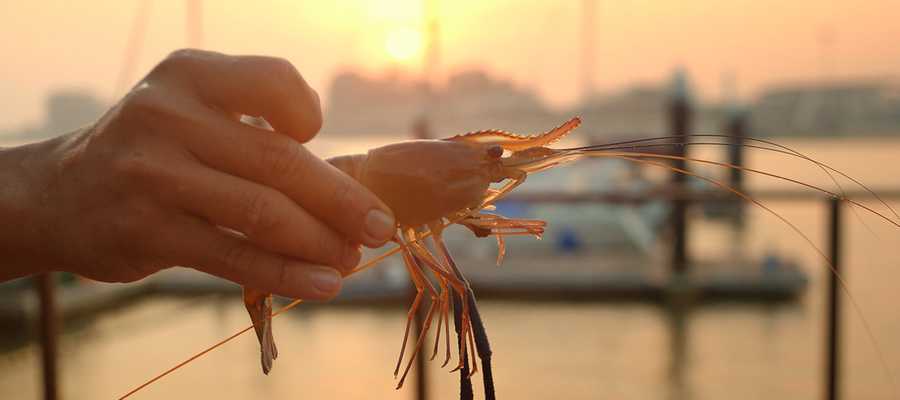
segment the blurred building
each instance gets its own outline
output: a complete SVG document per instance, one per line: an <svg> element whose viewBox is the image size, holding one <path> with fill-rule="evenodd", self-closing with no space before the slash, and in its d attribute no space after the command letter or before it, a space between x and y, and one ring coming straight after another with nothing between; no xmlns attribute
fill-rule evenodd
<svg viewBox="0 0 900 400"><path fill-rule="evenodd" d="M335 134L373 134L408 135L415 123L426 117L430 124L429 133L440 137L488 127L526 133L536 129L543 129L559 122L558 117L545 106L534 92L505 80L495 78L480 70L471 70L451 76L445 87L431 88L422 81L395 71L379 77L366 77L354 72L344 72L336 76L330 88L330 100L325 110L326 116L323 131Z"/></svg>
<svg viewBox="0 0 900 400"><path fill-rule="evenodd" d="M638 84L613 93L603 94L595 93L580 104L576 105L570 113L574 115L580 115L584 121L582 131L592 136L592 140L598 142L666 135L670 134L669 108L675 91L686 97L693 108L693 112L690 132L700 133L722 132L726 106L715 103L702 103L694 95L685 75L678 74L678 89L672 87L675 82L662 82L651 84Z"/></svg>
<svg viewBox="0 0 900 400"><path fill-rule="evenodd" d="M89 92L80 90L63 90L52 93L46 101L46 115L44 127L44 133L53 136L70 131L94 122L102 115L106 108L102 101Z"/></svg>
<svg viewBox="0 0 900 400"><path fill-rule="evenodd" d="M324 132L339 134L395 134L407 132L412 121L420 114L428 92L423 82L415 80L399 71L393 71L376 78L369 78L355 72L346 71L338 74L333 80L329 89L329 102L324 110L325 114Z"/></svg>
<svg viewBox="0 0 900 400"><path fill-rule="evenodd" d="M372 134L409 136L414 127L426 120L429 134L439 137L480 129L493 128L523 133L542 131L573 115L580 115L584 121L580 134L596 142L669 134L668 109L673 91L670 82L663 81L634 85L612 93L594 93L569 109L557 110L548 109L534 91L479 70L470 70L451 76L444 87L432 88L421 81L396 71L377 77L367 77L354 72L340 73L332 82L324 130L336 134ZM885 82L860 80L842 82L793 84L773 87L745 106L750 112L750 134L756 136L900 135L900 88ZM720 102L704 102L693 95L686 76L682 74L684 90L694 108L690 131L696 133L722 133L733 105Z"/></svg>
<svg viewBox="0 0 900 400"><path fill-rule="evenodd" d="M857 135L900 135L900 88L886 82L861 80L858 81L802 83L774 87L764 92L752 107L751 120L754 136L834 136Z"/></svg>
<svg viewBox="0 0 900 400"><path fill-rule="evenodd" d="M480 70L472 70L453 75L448 81L446 87L440 94L433 120L445 128L442 136L463 132L490 128L510 131L523 134L535 133L558 125L563 118L545 106L537 94L529 88L518 86L507 80L497 79Z"/></svg>
<svg viewBox="0 0 900 400"><path fill-rule="evenodd" d="M23 127L10 132L0 133L4 137L17 140L38 140L58 136L89 124L97 120L107 108L105 103L89 91L76 89L53 91L45 100L45 115L42 121L36 125Z"/></svg>
<svg viewBox="0 0 900 400"><path fill-rule="evenodd" d="M665 133L667 124L666 107L670 93L664 85L651 85L645 84L631 87L616 93L603 94L595 93L586 99L574 109L573 113L580 115L583 119L585 128L600 137L616 137L638 135L645 136L650 134L657 135Z"/></svg>

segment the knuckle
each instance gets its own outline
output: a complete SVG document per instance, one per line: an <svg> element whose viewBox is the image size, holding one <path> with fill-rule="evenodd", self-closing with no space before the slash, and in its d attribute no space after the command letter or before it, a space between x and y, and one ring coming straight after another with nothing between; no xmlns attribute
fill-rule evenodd
<svg viewBox="0 0 900 400"><path fill-rule="evenodd" d="M289 95L291 90L296 87L295 83L298 79L302 79L298 70L287 60L283 58L262 56L254 56L237 59L236 61L262 78L259 82L268 93L285 97Z"/></svg>
<svg viewBox="0 0 900 400"><path fill-rule="evenodd" d="M332 203L337 210L344 210L352 214L356 214L355 198L350 182L340 180L335 186L331 197Z"/></svg>
<svg viewBox="0 0 900 400"><path fill-rule="evenodd" d="M312 111L310 113L306 122L308 125L306 128L310 134L314 134L318 132L322 129L323 125L323 118L320 106L315 99L310 101L315 102L311 106Z"/></svg>
<svg viewBox="0 0 900 400"><path fill-rule="evenodd" d="M262 233L278 229L281 222L272 211L274 208L274 201L263 192L259 192L250 196L245 206L244 215L244 225L241 229L243 233L249 237L256 237Z"/></svg>
<svg viewBox="0 0 900 400"><path fill-rule="evenodd" d="M195 49L189 48L182 48L171 51L165 60L173 60L183 58L189 58L194 57L198 54L202 52L202 50Z"/></svg>
<svg viewBox="0 0 900 400"><path fill-rule="evenodd" d="M132 121L145 122L149 123L163 119L170 111L164 96L156 86L144 84L139 86L130 92L121 105L120 110L121 116L128 121Z"/></svg>
<svg viewBox="0 0 900 400"><path fill-rule="evenodd" d="M339 265L342 253L342 243L341 243L328 234L323 233L318 235L317 248L316 250L319 254L317 258L322 262L334 265Z"/></svg>
<svg viewBox="0 0 900 400"><path fill-rule="evenodd" d="M290 141L268 140L263 144L262 155L262 159L267 165L266 167L273 178L291 177L297 175L305 161L304 154L300 145Z"/></svg>
<svg viewBox="0 0 900 400"><path fill-rule="evenodd" d="M259 261L258 254L249 246L243 243L238 242L231 245L222 253L222 262L225 268L232 271L236 271L248 269L253 270Z"/></svg>
<svg viewBox="0 0 900 400"><path fill-rule="evenodd" d="M151 85L140 85L131 91L125 99L122 106L123 111L129 114L142 111L146 109L155 109L158 105L158 99L156 95L155 90Z"/></svg>
<svg viewBox="0 0 900 400"><path fill-rule="evenodd" d="M118 176L130 179L135 179L139 181L144 181L157 175L157 168L151 160L149 156L139 150L124 152L119 154L112 163L112 168Z"/></svg>
<svg viewBox="0 0 900 400"><path fill-rule="evenodd" d="M325 235L318 235L317 248L316 250L321 254L327 256L329 255L331 247L332 247L329 238Z"/></svg>
<svg viewBox="0 0 900 400"><path fill-rule="evenodd" d="M293 64L286 59L277 57L270 57L265 59L266 70L273 75L277 80L284 79L298 79L300 76L299 72Z"/></svg>
<svg viewBox="0 0 900 400"><path fill-rule="evenodd" d="M294 102L293 106L302 108L303 112L299 115L294 115L291 128L296 130L293 134L304 142L308 140L320 130L323 124L323 119L318 94L310 87L295 66L288 59L273 57L261 57L250 60L254 67L267 77L261 83L265 91L279 101L287 103Z"/></svg>
<svg viewBox="0 0 900 400"><path fill-rule="evenodd" d="M190 68L194 62L202 52L201 50L183 48L173 51L164 59L151 71L149 76L154 77L164 77L173 74L177 74Z"/></svg>
<svg viewBox="0 0 900 400"><path fill-rule="evenodd" d="M268 92L276 96L280 101L288 101L297 95L294 92L301 82L305 87L305 82L300 73L292 63L286 59L274 57L266 57L261 60L261 68L268 77L265 82L266 88Z"/></svg>
<svg viewBox="0 0 900 400"><path fill-rule="evenodd" d="M308 85L297 73L298 81L294 89L297 92L292 95L301 104L297 105L304 111L298 114L298 120L297 120L299 132L302 136L302 141L304 142L309 140L317 134L321 130L324 123L321 106L317 92Z"/></svg>
<svg viewBox="0 0 900 400"><path fill-rule="evenodd" d="M295 94L291 92L295 90L297 81L302 80L299 73L291 63L283 59L276 59L270 63L269 68L271 75L274 79L269 79L268 84L270 88L269 92L276 96L280 100L284 102L289 102Z"/></svg>
<svg viewBox="0 0 900 400"><path fill-rule="evenodd" d="M287 275L289 272L290 264L288 260L283 257L279 257L276 264L273 266L276 270L275 274L274 291L277 293L288 293L291 288L290 288L288 284Z"/></svg>

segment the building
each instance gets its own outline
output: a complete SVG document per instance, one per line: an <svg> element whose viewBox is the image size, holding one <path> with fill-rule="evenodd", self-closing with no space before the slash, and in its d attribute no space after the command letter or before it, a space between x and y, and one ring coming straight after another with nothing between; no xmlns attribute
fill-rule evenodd
<svg viewBox="0 0 900 400"><path fill-rule="evenodd" d="M54 91L48 96L45 103L45 115L43 120L36 125L23 127L11 132L4 133L3 136L8 139L30 141L45 139L67 133L96 121L105 112L107 105L101 100L86 90L69 89Z"/></svg>
<svg viewBox="0 0 900 400"><path fill-rule="evenodd" d="M893 135L900 134L900 92L897 87L886 82L861 80L857 81L804 83L779 86L766 90L752 107L751 120L754 134L761 136L826 136L869 135Z"/></svg>
<svg viewBox="0 0 900 400"><path fill-rule="evenodd" d="M481 70L470 70L451 76L444 87L432 88L422 81L395 71L378 77L367 77L355 72L344 72L337 75L331 84L329 101L325 109L325 124L322 131L332 134L368 134L408 136L416 123L425 119L429 121L429 133L438 138L473 130L493 128L519 132L529 132L546 129L559 122L558 116L546 108L534 92L505 80L495 78Z"/></svg>

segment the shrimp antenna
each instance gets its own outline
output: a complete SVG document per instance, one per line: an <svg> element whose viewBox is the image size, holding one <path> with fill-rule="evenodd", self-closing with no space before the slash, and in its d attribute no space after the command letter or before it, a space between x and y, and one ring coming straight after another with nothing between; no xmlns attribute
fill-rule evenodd
<svg viewBox="0 0 900 400"><path fill-rule="evenodd" d="M685 157L673 156L665 156L649 153L621 153L600 151L587 154L589 156L617 158L637 163L661 168L703 180L734 194L742 199L755 205L776 217L789 227L811 246L827 264L842 290L847 296L852 306L859 317L867 337L874 347L880 363L896 397L897 392L897 384L877 340L871 327L855 297L850 292L848 286L842 275L837 271L831 259L801 230L787 219L767 206L762 202L731 186L715 179L656 161L647 160L643 158L681 159L688 161L696 161Z"/></svg>
<svg viewBox="0 0 900 400"><path fill-rule="evenodd" d="M683 139L687 136L721 138L733 139L733 136L718 134L695 134L691 135L669 136L631 140L624 142L596 145L606 150L632 150L640 148L697 145L724 146L740 146L779 153L807 160L814 164L826 174L835 185L842 196L837 197L843 200L849 200L845 190L832 173L836 173L858 185L871 195L900 220L900 216L889 203L884 200L873 190L858 180L847 174L817 160L811 158L793 149L773 141L748 137L742 139L744 140L774 146L775 148L745 143L711 142L672 142L667 139ZM856 207L851 207L854 216L873 236L877 236L870 226L864 222ZM662 143L650 143L648 142L667 140ZM594 146L582 147L589 148Z"/></svg>
<svg viewBox="0 0 900 400"><path fill-rule="evenodd" d="M848 203L869 212L896 227L900 227L900 223L882 213L872 208L850 198L844 193L839 194L815 185L810 184L788 177L761 170L736 165L728 163L680 156L650 153L642 153L630 151L635 149L667 146L671 144L642 144L617 147L610 147L599 150L593 150L590 146L572 149L567 149L563 151L588 152L609 152L613 150L628 150L627 154L637 157L651 157L665 159L674 159L703 163L758 174L789 182L815 190L834 198ZM784 154L794 155L783 150L747 145L747 146ZM704 145L730 145L726 143L712 142L693 142L689 144ZM877 197L875 193L865 186L860 184L867 192ZM882 201L888 208L887 204Z"/></svg>
<svg viewBox="0 0 900 400"><path fill-rule="evenodd" d="M700 144L736 146L772 151L797 157L808 161L816 165L826 173L842 193L844 192L842 187L829 170L849 180L865 190L881 203L885 207L900 221L900 214L876 193L860 181L845 173L787 146L768 140L750 137L745 137L741 140L759 143L777 148L775 149L768 147L743 143L723 143L719 142L709 143L675 142L670 142L653 145L646 145L647 147L676 145L685 146ZM637 145L656 141L673 140L683 140L689 138L711 138L734 139L734 136L719 134L690 134L686 135L674 135L630 140L577 148L566 150L595 150L604 149L609 150L642 147Z"/></svg>

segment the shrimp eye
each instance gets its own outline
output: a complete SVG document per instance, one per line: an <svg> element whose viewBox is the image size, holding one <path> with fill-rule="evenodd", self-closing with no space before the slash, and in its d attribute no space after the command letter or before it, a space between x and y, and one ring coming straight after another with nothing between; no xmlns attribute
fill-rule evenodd
<svg viewBox="0 0 900 400"><path fill-rule="evenodd" d="M503 153L503 151L502 147L498 145L493 145L495 146L492 146L487 149L487 153L490 158L498 159L502 157Z"/></svg>

